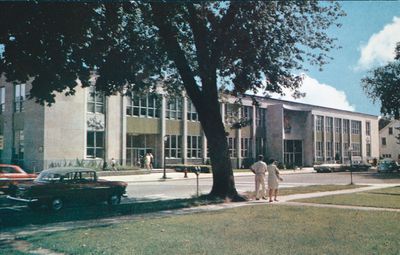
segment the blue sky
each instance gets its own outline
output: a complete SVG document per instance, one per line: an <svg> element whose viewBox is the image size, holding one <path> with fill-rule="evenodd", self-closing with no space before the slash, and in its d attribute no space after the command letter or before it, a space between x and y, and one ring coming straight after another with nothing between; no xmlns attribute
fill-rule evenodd
<svg viewBox="0 0 400 255"><path fill-rule="evenodd" d="M400 1L347 1L341 3L343 10L348 14L340 20L342 24L341 28L333 28L329 31L331 35L337 38L337 44L341 46L341 49L332 51L330 55L335 59L325 66L322 72L314 67L310 67L301 90L307 94L306 97L298 101L306 103L354 111L376 115L380 115L380 107L379 103L373 104L371 100L366 97L362 89L360 79L366 75L368 70L386 63L394 58L394 52L395 42L400 42ZM287 100L292 100L289 95L281 98Z"/></svg>

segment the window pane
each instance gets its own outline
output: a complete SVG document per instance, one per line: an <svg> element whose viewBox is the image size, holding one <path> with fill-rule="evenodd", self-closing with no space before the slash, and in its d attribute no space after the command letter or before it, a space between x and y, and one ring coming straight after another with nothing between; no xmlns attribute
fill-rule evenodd
<svg viewBox="0 0 400 255"><path fill-rule="evenodd" d="M87 131L87 147L94 147L94 132L89 131L88 133Z"/></svg>
<svg viewBox="0 0 400 255"><path fill-rule="evenodd" d="M104 142L103 137L103 132L96 132L96 147L103 147Z"/></svg>

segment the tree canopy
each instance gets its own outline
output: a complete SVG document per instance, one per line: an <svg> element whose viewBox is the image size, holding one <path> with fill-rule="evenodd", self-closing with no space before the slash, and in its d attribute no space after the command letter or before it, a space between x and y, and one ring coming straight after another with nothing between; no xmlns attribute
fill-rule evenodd
<svg viewBox="0 0 400 255"><path fill-rule="evenodd" d="M374 102L379 101L381 102L381 113L385 115L399 119L400 117L400 43L398 43L394 53L396 53L394 61L391 62L384 66L375 69L370 71L368 75L362 79L362 84L363 88L366 93Z"/></svg>
<svg viewBox="0 0 400 255"><path fill-rule="evenodd" d="M333 39L325 31L333 25L339 26L337 21L343 14L338 3L313 1L199 1L173 2L169 1L125 2L92 1L87 3L69 2L58 3L18 2L0 3L0 41L5 50L0 62L0 73L4 73L9 81L23 82L31 80L33 87L29 95L43 103L54 103L55 91L74 95L77 78L87 87L92 71L97 73L96 87L108 95L118 92L131 91L145 91L159 85L171 92L185 89L196 108L209 145L214 179L212 194L223 196L231 196L236 194L226 138L218 100L220 87L224 88L240 97L249 90L282 93L285 87L295 91L301 86L302 78L295 73L304 69L304 62L321 66L331 59L327 53L336 46Z"/></svg>

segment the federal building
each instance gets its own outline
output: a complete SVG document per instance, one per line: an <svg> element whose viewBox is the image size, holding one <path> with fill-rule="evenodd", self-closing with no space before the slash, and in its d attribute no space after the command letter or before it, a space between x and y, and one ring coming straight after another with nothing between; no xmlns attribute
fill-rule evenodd
<svg viewBox="0 0 400 255"><path fill-rule="evenodd" d="M55 166L60 166L108 162L114 157L122 167L140 167L142 156L149 151L154 155L154 167L162 167L166 164L209 164L207 140L202 130L196 110L190 100L184 95L171 97L160 91L148 94L124 96L120 95L104 96L92 87L82 88L78 86L75 96L57 95L55 104L50 107L38 104L33 100L28 100L30 84L15 84L6 82L4 76L0 81L0 159L2 163L10 163L21 164L24 168L38 171ZM235 97L228 95L222 95L220 101L221 114L226 126L226 134L232 163L235 168L246 167L260 154L284 163L288 167L304 167L319 163L348 162L350 156L357 156L366 161L379 157L379 141L378 116L306 104L261 97L257 98L257 104L249 97L242 98L242 102L239 106ZM240 128L232 128L238 119L248 124Z"/></svg>

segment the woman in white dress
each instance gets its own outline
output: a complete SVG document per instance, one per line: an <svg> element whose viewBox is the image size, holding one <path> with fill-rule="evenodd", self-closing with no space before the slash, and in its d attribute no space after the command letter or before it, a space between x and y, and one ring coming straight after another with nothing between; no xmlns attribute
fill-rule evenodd
<svg viewBox="0 0 400 255"><path fill-rule="evenodd" d="M273 202L272 198L274 195L274 201L278 201L277 199L278 189L279 183L278 185L278 180L283 181L279 174L279 171L275 163L276 161L272 159L270 159L267 168L268 174L268 178L269 198L269 202Z"/></svg>

